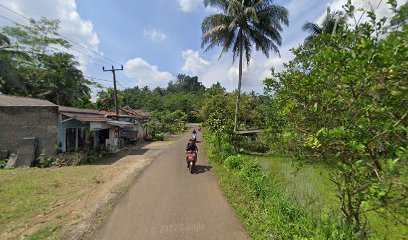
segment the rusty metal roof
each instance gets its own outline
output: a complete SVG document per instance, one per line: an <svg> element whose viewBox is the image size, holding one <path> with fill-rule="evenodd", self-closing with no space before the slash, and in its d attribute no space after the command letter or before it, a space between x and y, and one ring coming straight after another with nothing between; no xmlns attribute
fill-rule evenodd
<svg viewBox="0 0 408 240"><path fill-rule="evenodd" d="M132 117L134 116L124 115L116 115L116 112L112 111L99 110L99 113L106 116L113 117L121 117L126 118L124 117L130 118L128 117Z"/></svg>
<svg viewBox="0 0 408 240"><path fill-rule="evenodd" d="M121 121L108 121L107 123L110 125L122 127L123 128L128 127L132 127L137 126L133 123L132 123Z"/></svg>
<svg viewBox="0 0 408 240"><path fill-rule="evenodd" d="M98 110L90 109L84 109L69 107L59 106L59 112L64 115L70 118L72 118L82 122L106 122L110 120L112 119L110 119L101 114L100 115Z"/></svg>
<svg viewBox="0 0 408 240"><path fill-rule="evenodd" d="M59 112L64 112L81 113L86 113L95 114L99 114L99 111L94 109L86 109L70 107L63 106L59 106Z"/></svg>
<svg viewBox="0 0 408 240"><path fill-rule="evenodd" d="M131 115L141 118L149 118L153 116L150 112L139 109L133 109L128 106L126 106L120 109L126 112Z"/></svg>
<svg viewBox="0 0 408 240"><path fill-rule="evenodd" d="M54 107L58 106L52 103L47 100L32 98L27 97L23 97L8 95L0 94L0 106L4 106L8 107L15 106L20 106L43 107L48 106L46 107L52 106L56 106Z"/></svg>

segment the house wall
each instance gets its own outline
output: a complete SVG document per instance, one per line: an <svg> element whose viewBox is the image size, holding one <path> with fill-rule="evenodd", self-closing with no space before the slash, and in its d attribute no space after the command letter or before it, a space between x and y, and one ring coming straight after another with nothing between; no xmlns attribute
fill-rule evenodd
<svg viewBox="0 0 408 240"><path fill-rule="evenodd" d="M59 114L58 134L58 142L61 143L61 148L64 153L66 150L66 133L65 129L68 128L74 128L89 127L89 124L85 124L81 122L74 119L62 122L60 121L63 121L63 118L61 114Z"/></svg>
<svg viewBox="0 0 408 240"><path fill-rule="evenodd" d="M138 128L138 139L142 141L145 140L146 135L145 130L145 129L142 125L138 125L137 130Z"/></svg>
<svg viewBox="0 0 408 240"><path fill-rule="evenodd" d="M38 143L37 154L44 153L48 156L54 156L56 153L56 147L58 143L57 139L58 125L58 106L43 106L39 107L27 106L9 106L11 107L0 106L0 150L7 150L11 153L17 153L23 137L35 137Z"/></svg>

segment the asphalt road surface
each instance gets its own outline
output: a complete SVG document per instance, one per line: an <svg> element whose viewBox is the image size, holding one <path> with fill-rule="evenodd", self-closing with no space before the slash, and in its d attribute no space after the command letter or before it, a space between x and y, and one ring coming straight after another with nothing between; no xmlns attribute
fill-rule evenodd
<svg viewBox="0 0 408 240"><path fill-rule="evenodd" d="M197 166L193 174L189 173L186 165L184 149L188 139L192 135L188 133L160 153L147 169L140 175L127 193L118 202L111 214L94 234L93 239L126 240L148 240L153 239L180 240L189 239L202 240L216 239L225 240L232 240L249 239L245 231L234 212L219 188L216 178L203 154L201 142L197 144L199 149ZM201 140L200 134L197 140Z"/></svg>

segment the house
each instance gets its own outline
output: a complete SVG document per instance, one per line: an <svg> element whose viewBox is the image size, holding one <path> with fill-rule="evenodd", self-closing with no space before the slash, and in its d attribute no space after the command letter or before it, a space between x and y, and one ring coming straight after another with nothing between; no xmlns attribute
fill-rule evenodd
<svg viewBox="0 0 408 240"><path fill-rule="evenodd" d="M150 130L147 123L152 118L152 114L143 110L136 110L127 106L119 109L119 116L113 110L107 111L99 111L99 113L107 117L123 122L127 122L131 123L135 125L133 129L128 129L123 132L126 139L135 139L139 141L148 138L150 134Z"/></svg>
<svg viewBox="0 0 408 240"><path fill-rule="evenodd" d="M153 116L150 112L139 109L133 109L128 106L119 109L119 113L122 114L127 114L135 117L135 123L137 124L138 128L138 138L141 139L146 139L151 137L150 134L151 134L149 126L148 127L148 122L150 121Z"/></svg>
<svg viewBox="0 0 408 240"><path fill-rule="evenodd" d="M100 114L99 114L97 110L87 109L82 109L70 107L59 106L59 114L58 135L60 146L62 152L84 148L93 148L101 145L105 145L106 140L110 138L110 126L107 122L111 120Z"/></svg>
<svg viewBox="0 0 408 240"><path fill-rule="evenodd" d="M0 151L8 153L2 155L17 154L17 158L24 156L24 161L28 160L26 166L29 166L35 157L42 153L53 157L56 153L58 124L58 106L46 100L24 97L13 96L0 94ZM1 158L6 158L9 156L1 156Z"/></svg>
<svg viewBox="0 0 408 240"><path fill-rule="evenodd" d="M58 129L59 133L59 140L62 153L69 150L75 150L83 148L90 148L103 147L112 152L117 151L123 146L123 132L127 129L133 129L135 124L127 122L120 121L109 118L102 114L98 110L88 109L82 109L76 108L59 106L59 125Z"/></svg>

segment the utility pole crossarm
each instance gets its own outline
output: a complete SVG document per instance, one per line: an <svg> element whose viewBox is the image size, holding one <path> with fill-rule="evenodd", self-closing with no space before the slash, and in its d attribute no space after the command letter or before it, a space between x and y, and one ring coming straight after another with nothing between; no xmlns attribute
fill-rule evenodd
<svg viewBox="0 0 408 240"><path fill-rule="evenodd" d="M120 116L119 115L119 109L117 95L116 78L116 71L123 71L123 64L120 69L115 69L113 65L112 68L113 69L105 69L105 67L102 68L104 72L108 72L108 71L112 72L113 76L114 90L114 97L115 109L116 117Z"/></svg>

